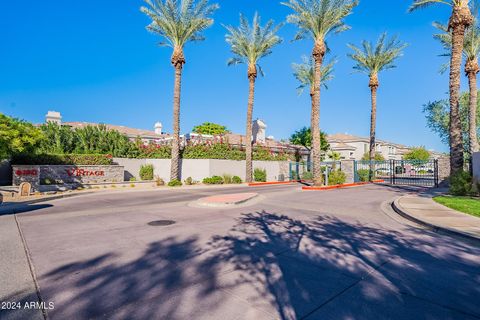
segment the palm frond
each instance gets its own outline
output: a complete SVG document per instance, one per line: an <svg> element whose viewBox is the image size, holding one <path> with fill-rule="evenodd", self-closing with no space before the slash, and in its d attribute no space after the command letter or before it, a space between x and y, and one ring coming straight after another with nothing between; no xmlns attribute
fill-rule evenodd
<svg viewBox="0 0 480 320"><path fill-rule="evenodd" d="M300 30L295 36L294 40L303 39L307 34L315 40L319 39L324 40L329 34L342 32L351 28L344 23L345 18L352 13L353 8L358 5L358 0L288 0L288 2L281 3L293 10L293 13L287 16L287 22L297 25Z"/></svg>
<svg viewBox="0 0 480 320"><path fill-rule="evenodd" d="M261 24L261 18L256 12L250 25L249 21L240 13L240 23L238 27L228 26L224 26L227 30L226 41L231 47L231 51L234 56L231 60L230 58L228 65L243 63L249 65L255 65L262 76L263 72L258 63L260 59L272 53L272 48L281 43L282 39L277 35L278 31L284 24L275 25L273 20L269 20L263 27Z"/></svg>
<svg viewBox="0 0 480 320"><path fill-rule="evenodd" d="M204 39L201 33L213 24L213 20L210 15L220 7L216 4L209 4L207 0L199 0L196 4L194 0L145 0L146 5L141 7L141 11L149 17L153 21L146 27L149 31L159 35L165 39L165 43L173 47L183 47L189 41L199 41Z"/></svg>
<svg viewBox="0 0 480 320"><path fill-rule="evenodd" d="M409 8L408 11L410 12L414 11L418 9L422 9L430 6L436 4L443 4L450 5L450 6L454 5L455 0L414 0L412 4Z"/></svg>
<svg viewBox="0 0 480 320"><path fill-rule="evenodd" d="M392 37L391 39L387 39L387 34L383 32L380 36L376 44L363 40L361 48L351 44L347 45L354 52L347 55L356 62L353 68L357 71L369 74L378 73L384 70L397 67L394 64L395 60L402 55L403 49L406 49L407 44L400 42L396 36Z"/></svg>
<svg viewBox="0 0 480 320"><path fill-rule="evenodd" d="M299 86L296 88L299 94L303 93L305 88L312 88L314 83L314 63L313 59L302 55L302 63L298 64L294 63L292 64L293 74L296 79L300 82ZM327 82L334 78L333 73L333 67L337 60L333 58L330 62L321 66L321 85L326 89L328 89Z"/></svg>

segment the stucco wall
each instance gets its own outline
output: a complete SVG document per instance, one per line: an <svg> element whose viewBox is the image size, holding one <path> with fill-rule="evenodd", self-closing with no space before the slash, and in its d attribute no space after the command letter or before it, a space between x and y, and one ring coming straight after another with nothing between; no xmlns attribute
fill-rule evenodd
<svg viewBox="0 0 480 320"><path fill-rule="evenodd" d="M480 152L473 153L472 160L473 176L475 180L475 181L480 182Z"/></svg>

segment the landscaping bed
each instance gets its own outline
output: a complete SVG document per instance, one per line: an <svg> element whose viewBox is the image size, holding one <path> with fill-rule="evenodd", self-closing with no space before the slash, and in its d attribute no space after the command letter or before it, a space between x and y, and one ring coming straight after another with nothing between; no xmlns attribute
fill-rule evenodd
<svg viewBox="0 0 480 320"><path fill-rule="evenodd" d="M434 201L447 207L461 212L475 216L480 218L480 198L476 197L460 196L438 196L433 198Z"/></svg>

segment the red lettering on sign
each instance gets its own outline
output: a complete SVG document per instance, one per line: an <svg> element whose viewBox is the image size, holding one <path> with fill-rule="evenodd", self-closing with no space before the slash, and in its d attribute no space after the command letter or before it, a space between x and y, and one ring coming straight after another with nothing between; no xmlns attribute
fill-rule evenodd
<svg viewBox="0 0 480 320"><path fill-rule="evenodd" d="M104 171L96 171L81 169L67 169L65 170L69 176L104 176Z"/></svg>
<svg viewBox="0 0 480 320"><path fill-rule="evenodd" d="M35 169L25 169L21 170L16 170L15 173L18 176L36 176L38 175L38 171Z"/></svg>

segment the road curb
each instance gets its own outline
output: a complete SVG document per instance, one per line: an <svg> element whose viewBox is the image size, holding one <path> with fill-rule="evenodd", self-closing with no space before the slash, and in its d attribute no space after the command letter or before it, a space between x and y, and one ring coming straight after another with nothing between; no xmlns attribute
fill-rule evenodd
<svg viewBox="0 0 480 320"><path fill-rule="evenodd" d="M96 192L90 191L90 192L74 193L63 194L59 195L41 198L29 200L21 202L10 203L10 204L0 206L0 215L2 214L6 214L10 213L15 214L15 209L22 206L45 202L53 200L56 200L64 198L68 198L78 196L92 194ZM8 211L11 210L11 212Z"/></svg>
<svg viewBox="0 0 480 320"><path fill-rule="evenodd" d="M409 214L407 210L403 209L399 203L399 200L406 196L402 196L395 199L392 203L392 209L401 216L409 220L426 227L436 232L442 232L450 235L459 236L463 238L471 240L480 241L480 238L467 233L437 225L430 223L413 216Z"/></svg>

